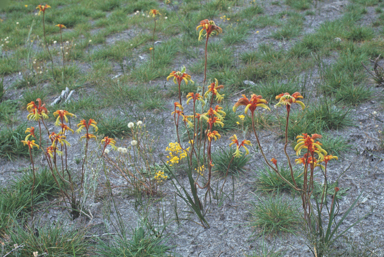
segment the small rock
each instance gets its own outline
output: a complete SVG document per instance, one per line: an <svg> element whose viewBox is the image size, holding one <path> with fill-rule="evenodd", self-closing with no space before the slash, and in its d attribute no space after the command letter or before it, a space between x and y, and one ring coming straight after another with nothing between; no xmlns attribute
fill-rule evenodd
<svg viewBox="0 0 384 257"><path fill-rule="evenodd" d="M258 85L254 82L249 80L246 80L242 82L246 85L254 86Z"/></svg>

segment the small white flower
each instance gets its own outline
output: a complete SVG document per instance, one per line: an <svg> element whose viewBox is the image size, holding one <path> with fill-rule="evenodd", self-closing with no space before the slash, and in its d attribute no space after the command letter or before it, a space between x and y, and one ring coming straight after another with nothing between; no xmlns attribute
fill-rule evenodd
<svg viewBox="0 0 384 257"><path fill-rule="evenodd" d="M69 41L66 41L66 44L69 44Z"/></svg>
<svg viewBox="0 0 384 257"><path fill-rule="evenodd" d="M133 44L130 44L130 46L133 46Z"/></svg>
<svg viewBox="0 0 384 257"><path fill-rule="evenodd" d="M372 114L375 115L378 113L375 111L374 110Z"/></svg>
<svg viewBox="0 0 384 257"><path fill-rule="evenodd" d="M375 125L376 128L380 126L379 125Z"/></svg>
<svg viewBox="0 0 384 257"><path fill-rule="evenodd" d="M136 140L132 140L131 143L132 146L136 146L137 145L137 141Z"/></svg>
<svg viewBox="0 0 384 257"><path fill-rule="evenodd" d="M164 18L167 19L167 17Z"/></svg>
<svg viewBox="0 0 384 257"><path fill-rule="evenodd" d="M134 127L134 123L133 122L129 122L128 124L128 128L133 128Z"/></svg>
<svg viewBox="0 0 384 257"><path fill-rule="evenodd" d="M118 147L117 150L119 153L122 153L123 149L122 151L123 148L122 147Z"/></svg>
<svg viewBox="0 0 384 257"><path fill-rule="evenodd" d="M19 22L16 22L17 25L19 25Z"/></svg>
<svg viewBox="0 0 384 257"><path fill-rule="evenodd" d="M228 7L228 9L231 9L231 7Z"/></svg>
<svg viewBox="0 0 384 257"><path fill-rule="evenodd" d="M42 71L38 72L41 74L44 72Z"/></svg>
<svg viewBox="0 0 384 257"><path fill-rule="evenodd" d="M54 41L53 44L56 44L57 42L58 41Z"/></svg>
<svg viewBox="0 0 384 257"><path fill-rule="evenodd" d="M6 44L10 43L8 42L10 41L5 41Z"/></svg>
<svg viewBox="0 0 384 257"><path fill-rule="evenodd" d="M93 40L89 40L89 43L93 42L91 41Z"/></svg>
<svg viewBox="0 0 384 257"><path fill-rule="evenodd" d="M33 251L33 256L36 257L38 256L38 251L34 252Z"/></svg>
<svg viewBox="0 0 384 257"><path fill-rule="evenodd" d="M141 127L143 123L142 121L138 121L137 124L138 127Z"/></svg>
<svg viewBox="0 0 384 257"><path fill-rule="evenodd" d="M60 49L62 49L64 48L60 46Z"/></svg>
<svg viewBox="0 0 384 257"><path fill-rule="evenodd" d="M144 12L142 15L143 16L145 16Z"/></svg>
<svg viewBox="0 0 384 257"><path fill-rule="evenodd" d="M149 15L147 15L147 18L149 18Z"/></svg>
<svg viewBox="0 0 384 257"><path fill-rule="evenodd" d="M122 148L122 153L125 154L129 151L128 150L127 148Z"/></svg>
<svg viewBox="0 0 384 257"><path fill-rule="evenodd" d="M68 52L65 52L66 55L68 55Z"/></svg>
<svg viewBox="0 0 384 257"><path fill-rule="evenodd" d="M105 149L104 153L107 154L111 153L110 152L110 150L109 149Z"/></svg>

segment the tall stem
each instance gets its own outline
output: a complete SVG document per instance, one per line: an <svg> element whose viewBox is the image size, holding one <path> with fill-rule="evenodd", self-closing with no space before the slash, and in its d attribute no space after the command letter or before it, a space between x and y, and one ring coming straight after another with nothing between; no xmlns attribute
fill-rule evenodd
<svg viewBox="0 0 384 257"><path fill-rule="evenodd" d="M63 63L63 80L65 83L65 57L64 50L63 41L62 34L62 30L60 27L61 46L62 54L63 61L62 59Z"/></svg>
<svg viewBox="0 0 384 257"><path fill-rule="evenodd" d="M207 69L207 49L209 36L208 34L206 38L205 51L205 59L204 74L203 89L203 96L205 92L206 73Z"/></svg>
<svg viewBox="0 0 384 257"><path fill-rule="evenodd" d="M33 221L34 213L34 202L33 204L34 197L33 197L35 182L35 172L33 159L32 155L31 148L29 148L30 159L31 161L33 176L33 183L31 193L31 213L32 219Z"/></svg>
<svg viewBox="0 0 384 257"><path fill-rule="evenodd" d="M51 53L49 49L47 40L46 39L45 21L45 14L43 11L43 26L44 40L45 44L51 60L51 65L52 75L55 81L55 77L53 67L53 59Z"/></svg>
<svg viewBox="0 0 384 257"><path fill-rule="evenodd" d="M288 140L288 126L290 111L290 107L291 106L287 105L287 115L286 120L285 137L285 141L284 152L287 158L291 174L292 181L294 182L295 187L297 187L297 184L294 178L294 174L292 166L290 159L290 158L287 152Z"/></svg>
<svg viewBox="0 0 384 257"><path fill-rule="evenodd" d="M181 81L178 81L178 85L179 95L179 99L180 105L182 105L181 92Z"/></svg>
<svg viewBox="0 0 384 257"><path fill-rule="evenodd" d="M285 178L283 177L277 169L270 164L266 157L264 153L260 142L255 128L254 119L254 113L251 114L252 121L252 125L253 131L255 135L257 142L263 157L266 163L271 169L275 171L277 175L293 188L297 191L301 191L300 190L297 186L295 186L291 183Z"/></svg>

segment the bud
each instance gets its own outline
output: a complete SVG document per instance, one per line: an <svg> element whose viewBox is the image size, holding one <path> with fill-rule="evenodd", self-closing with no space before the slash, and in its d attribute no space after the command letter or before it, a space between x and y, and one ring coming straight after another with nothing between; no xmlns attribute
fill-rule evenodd
<svg viewBox="0 0 384 257"><path fill-rule="evenodd" d="M339 187L335 187L335 193L336 193L340 190Z"/></svg>
<svg viewBox="0 0 384 257"><path fill-rule="evenodd" d="M274 158L272 158L271 161L273 164L277 166L277 160Z"/></svg>

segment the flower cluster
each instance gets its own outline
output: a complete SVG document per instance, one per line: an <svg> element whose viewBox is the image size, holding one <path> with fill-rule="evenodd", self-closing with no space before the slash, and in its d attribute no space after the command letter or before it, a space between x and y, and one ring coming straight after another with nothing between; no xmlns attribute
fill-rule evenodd
<svg viewBox="0 0 384 257"><path fill-rule="evenodd" d="M200 176L203 176L204 175L205 167L204 165L203 165L199 167L194 169Z"/></svg>
<svg viewBox="0 0 384 257"><path fill-rule="evenodd" d="M154 179L159 183L160 183L169 178L168 177L168 176L164 174L164 171L159 171L155 173Z"/></svg>
<svg viewBox="0 0 384 257"><path fill-rule="evenodd" d="M242 146L245 150L247 156L249 153L249 151L245 145L251 145L251 142L248 140L243 140L240 144L239 142L236 135L235 134L231 137L230 138L232 142L228 145L230 146L232 145L236 145L236 150L233 156L237 158L241 157L241 153L240 149Z"/></svg>
<svg viewBox="0 0 384 257"><path fill-rule="evenodd" d="M169 159L166 163L170 165L168 166L172 166L175 164L179 163L182 159L187 157L187 150L188 152L190 148L188 147L187 149L183 150L180 145L180 144L176 142L174 143L170 142L168 147L166 147L166 151L170 152L169 153L167 157Z"/></svg>
<svg viewBox="0 0 384 257"><path fill-rule="evenodd" d="M294 149L299 156L303 149L306 149L307 151L304 156L295 160L296 164L300 164L307 165L309 164L314 167L318 167L326 168L320 163L324 162L326 166L328 162L333 159L338 159L338 157L331 155L327 155L327 152L321 147L321 143L314 140L322 138L322 136L318 134L313 134L310 136L304 132L302 135L297 136L297 144ZM315 156L316 153L317 159Z"/></svg>
<svg viewBox="0 0 384 257"><path fill-rule="evenodd" d="M215 21L206 19L201 21L199 26L197 26L196 30L197 30L201 29L199 33L199 40L201 40L203 36L204 37L208 38L212 35L222 33L222 28L221 28L215 24Z"/></svg>

